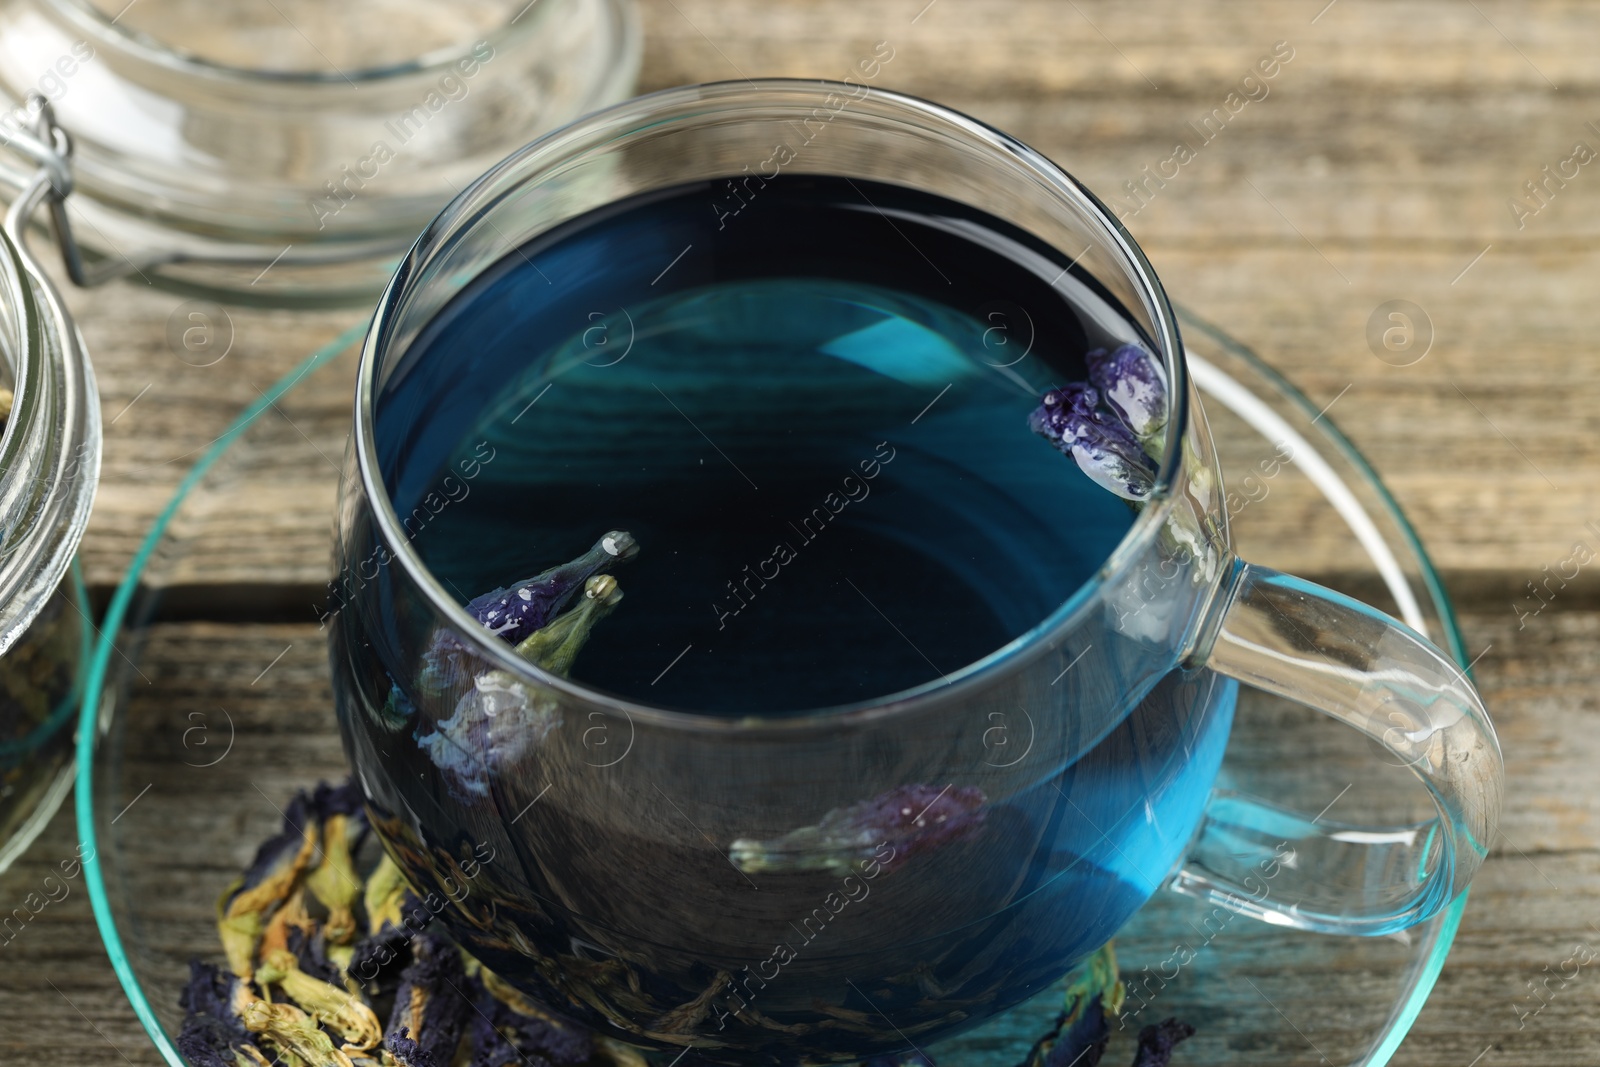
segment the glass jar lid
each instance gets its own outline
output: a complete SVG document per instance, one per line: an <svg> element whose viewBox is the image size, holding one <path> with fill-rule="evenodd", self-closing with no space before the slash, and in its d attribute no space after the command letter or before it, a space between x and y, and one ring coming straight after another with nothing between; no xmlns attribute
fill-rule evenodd
<svg viewBox="0 0 1600 1067"><path fill-rule="evenodd" d="M0 0L0 124L0 140L30 128L29 95L47 99L70 144L72 193L66 200L71 232L87 252L83 281L134 272L188 289L273 303L333 303L368 299L386 281L395 260L445 203L493 163L542 132L627 95L637 73L640 47L633 0L295 0L260 5L224 0ZM0 174L20 187L30 171Z"/></svg>

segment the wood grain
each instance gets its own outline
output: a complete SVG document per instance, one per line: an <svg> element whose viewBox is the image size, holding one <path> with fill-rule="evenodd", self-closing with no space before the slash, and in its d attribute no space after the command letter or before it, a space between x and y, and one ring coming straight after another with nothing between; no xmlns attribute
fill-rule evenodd
<svg viewBox="0 0 1600 1067"><path fill-rule="evenodd" d="M1387 478L1449 579L1466 593L1501 596L1565 555L1588 521L1600 518L1600 378L1586 372L1600 316L1589 282L1600 265L1600 181L1585 167L1519 230L1506 202L1582 138L1600 149L1600 76L1581 43L1600 17L1582 5L1339 1L1316 21L1317 3L1121 5L1104 1L939 0L913 21L924 2L763 4L747 0L656 0L645 5L648 38L642 87L758 75L841 76L880 39L897 49L879 83L946 101L1035 143L1115 203L1125 182L1171 155L1173 141L1217 105L1276 40L1290 41L1295 57L1199 154L1127 221L1178 301L1253 347L1332 412ZM231 308L232 350L213 367L182 362L167 340L169 320L187 315L185 299L132 282L71 297L96 360L108 423L105 478L84 556L92 584L110 585L187 463L266 385L365 311L314 313ZM352 361L343 360L274 412L283 449L254 461L282 490L217 502L244 540L282 542L286 581L317 583L290 563L305 538L324 532L348 423ZM1434 327L1432 349L1415 365L1394 367L1375 358L1365 339L1369 316L1391 298L1420 304ZM205 580L225 582L226 561L219 558Z"/></svg>
<svg viewBox="0 0 1600 1067"><path fill-rule="evenodd" d="M1439 985L1395 1062L1408 1067L1463 1067L1487 1047L1486 1063L1593 1064L1600 1055L1588 969L1528 1019L1527 981L1559 969L1578 944L1600 948L1600 932L1593 928L1600 882L1593 829L1600 805L1594 788L1580 789L1600 756L1599 701L1592 682L1600 665L1600 612L1552 609L1522 631L1506 613L1470 613L1463 618L1469 648L1485 651L1476 672L1501 732L1510 786L1505 816ZM151 681L135 685L129 733L113 738L125 757L107 812L128 808L117 824L145 926L129 938L153 949L137 955L162 1014L170 1012L187 956L215 952L209 903L279 820L273 805L311 780L343 776L342 758L332 723L324 648L314 625L219 623L158 625L139 662ZM122 1061L141 1066L158 1062L109 971L80 879L0 948L0 1056L35 1067ZM1362 976L1331 941L1328 948L1287 965L1264 957L1254 978L1293 1019L1327 1018L1328 1002L1350 997L1352 1014L1375 975ZM74 853L71 811L63 811L31 850L0 881L0 906L18 906ZM1308 766L1281 768L1283 776L1334 795L1353 752L1313 731L1303 734L1322 754ZM1250 726L1248 718L1269 713L1260 701L1242 709L1239 759L1263 765L1282 750L1250 739L1307 726L1283 713ZM1319 1057L1291 1028L1263 1019L1263 1029L1288 1065L1315 1065ZM1228 1063L1225 1051L1201 1042L1180 1063ZM232 753L212 768L193 766L216 759L226 735L218 706L228 707L234 740ZM1264 1010L1242 986L1219 998L1243 1012ZM1327 1024L1311 1035L1330 1051L1347 1036ZM210 751L184 732L199 722L213 732ZM195 851L216 857L209 866L193 867ZM1152 947L1129 940L1128 958ZM262 685L250 684L279 655ZM1287 990L1310 999L1296 1009Z"/></svg>
<svg viewBox="0 0 1600 1067"><path fill-rule="evenodd" d="M1587 165L1519 225L1508 203L1580 141L1600 149L1600 68L1592 60L1600 9L1562 0L1320 0L1122 4L1106 0L647 0L644 87L763 75L840 77L880 39L896 48L880 84L940 99L1035 143L1112 201L1228 95L1251 64L1282 39L1296 50L1265 98L1248 104L1127 222L1177 301L1241 339L1301 386L1367 453L1410 515L1467 612L1466 638L1504 743L1510 784L1506 816L1440 985L1394 1062L1408 1066L1600 1063L1600 1005L1589 967L1525 1020L1527 986L1600 937L1600 791L1592 771L1600 757L1600 585L1586 572L1538 615L1519 622L1511 601L1600 519L1600 380L1592 341L1600 322L1593 281L1600 264L1600 171ZM212 367L186 364L168 341L169 321L187 322L186 299L132 282L70 297L95 358L107 424L105 477L83 555L92 585L111 586L186 467L269 382L365 313L230 309L232 349ZM291 619L317 595L349 417L353 360L345 355L269 413L188 536L191 550L173 573L193 616ZM111 976L79 881L0 951L0 1061L42 1066L159 1062ZM313 627L191 623L170 628L164 648L169 718L206 690L195 677L239 678L290 645L263 706L240 705L251 729L305 733L304 757L326 760L326 702ZM1307 574L1341 570L1351 550L1341 534L1313 527L1309 500L1281 493L1267 531ZM1376 307L1397 298L1420 304L1434 328L1432 349L1409 367L1380 361L1365 336ZM0 908L19 904L73 849L70 809L0 882ZM193 816L166 833L202 830L211 805L239 785L222 773L187 799ZM268 794L303 780L308 764L252 768ZM1284 1063L1317 1061L1284 1029ZM272 820L264 802L234 829L256 831Z"/></svg>

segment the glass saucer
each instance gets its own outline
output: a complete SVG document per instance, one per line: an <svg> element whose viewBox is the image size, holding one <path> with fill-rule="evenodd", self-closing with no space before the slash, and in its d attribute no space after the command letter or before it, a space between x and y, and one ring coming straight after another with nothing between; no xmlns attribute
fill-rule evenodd
<svg viewBox="0 0 1600 1067"><path fill-rule="evenodd" d="M349 381L357 326L268 391L200 460L151 531L110 606L91 666L81 721L76 802L80 834L93 851L84 868L94 912L114 968L150 1038L169 1064L184 1067L174 1044L190 957L219 958L214 901L282 820L278 808L295 790L348 774L332 710L323 634L310 607L330 573L327 514L337 476L312 438L283 426L296 399ZM1379 1067L1390 1060L1435 984L1465 906L1465 894L1434 919L1387 938L1329 937L1258 923L1166 891L1157 895L1114 940L1127 995L1104 1063L1128 1063L1139 1028L1175 1016L1198 1030L1176 1050L1174 1067L1339 1064ZM1372 469L1319 409L1246 349L1191 315L1182 315L1194 375L1216 437L1240 551L1253 560L1323 580L1400 616L1466 663L1452 608L1415 533ZM1371 813L1427 804L1409 771L1374 760L1369 741L1297 705L1255 693L1244 693L1218 788L1266 797L1304 795L1307 775L1327 794L1326 822L1359 824ZM943 1067L1014 1067L1053 1023L1062 1003L1060 985L983 1026L924 1050ZM320 428L335 448L343 427L331 413ZM287 508L311 516L297 526L269 513ZM247 536L266 521L285 536Z"/></svg>

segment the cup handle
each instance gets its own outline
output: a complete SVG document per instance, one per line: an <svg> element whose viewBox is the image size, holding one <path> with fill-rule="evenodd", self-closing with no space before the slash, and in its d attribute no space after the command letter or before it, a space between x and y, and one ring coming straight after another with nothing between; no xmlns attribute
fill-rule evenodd
<svg viewBox="0 0 1600 1067"><path fill-rule="evenodd" d="M1496 737L1476 688L1446 654L1400 621L1335 591L1238 560L1222 586L1210 631L1192 661L1227 677L1314 708L1366 734L1413 771L1431 793L1438 817L1415 824L1361 827L1295 813L1238 793L1214 792L1173 889L1273 924L1335 934L1383 935L1432 917L1464 890L1483 862L1497 827L1503 787L1503 762Z"/></svg>

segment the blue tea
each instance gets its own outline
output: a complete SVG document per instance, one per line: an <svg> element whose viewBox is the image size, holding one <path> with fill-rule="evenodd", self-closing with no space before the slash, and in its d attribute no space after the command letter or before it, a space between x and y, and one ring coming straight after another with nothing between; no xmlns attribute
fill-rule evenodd
<svg viewBox="0 0 1600 1067"><path fill-rule="evenodd" d="M632 198L579 217L519 247L463 288L413 341L378 401L376 445L389 492L421 559L462 604L586 552L606 531L627 531L638 550L611 571L618 590L564 669L586 687L658 707L728 718L796 715L928 688L1026 638L1091 579L1131 526L1136 513L1028 428L1044 391L1084 376L1086 351L1148 340L1112 295L1064 256L1006 222L961 204L897 186L788 174L763 184L697 183ZM1064 765L1046 767L998 804L961 782L875 792L782 833L739 840L715 827L677 843L540 805L500 811L517 862L507 878L521 898L452 931L490 968L557 1009L645 1044L672 1045L693 1034L701 1054L734 1062L787 1061L796 1042L850 1059L866 1044L887 1050L932 1040L1038 992L1110 937L1161 883L1196 826L1227 741L1235 687L1207 673L1176 673L1126 690L1127 716ZM408 719L397 744L394 716L427 700L397 680L391 696L376 682L368 699L387 713L346 718L353 757L401 808L470 837L515 775L535 776L539 759L465 773L447 726ZM783 841L823 840L847 827L907 818L936 811L944 831L862 865L785 858ZM999 768L1033 735L1021 718L977 727ZM437 879L420 847L402 858L418 887ZM736 912L712 902L748 890Z"/></svg>

